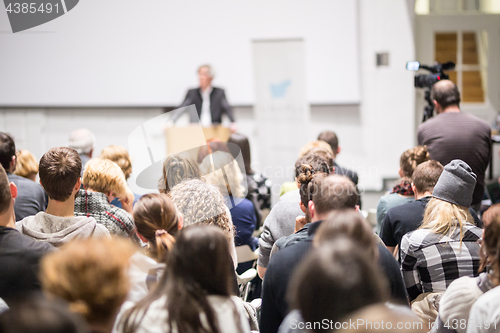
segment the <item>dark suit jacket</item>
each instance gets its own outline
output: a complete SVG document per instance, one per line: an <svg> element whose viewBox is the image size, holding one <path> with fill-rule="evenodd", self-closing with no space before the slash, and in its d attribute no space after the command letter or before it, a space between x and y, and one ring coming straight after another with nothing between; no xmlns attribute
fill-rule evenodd
<svg viewBox="0 0 500 333"><path fill-rule="evenodd" d="M212 120L212 124L220 124L222 121L222 114L225 113L230 118L231 122L235 122L234 114L232 109L227 101L224 90L220 88L213 87L210 96L210 108ZM184 101L179 107L179 108L194 104L196 108L198 115L198 119L191 117L191 122L197 122L201 115L202 106L203 100L200 88L195 88L188 91ZM184 112L175 112L172 116L171 120L175 122L182 114Z"/></svg>
<svg viewBox="0 0 500 333"><path fill-rule="evenodd" d="M346 169L340 166L336 163L334 162L335 171L333 172L336 174L342 175L346 176L351 179L356 186L358 183L358 177L357 173L348 169Z"/></svg>

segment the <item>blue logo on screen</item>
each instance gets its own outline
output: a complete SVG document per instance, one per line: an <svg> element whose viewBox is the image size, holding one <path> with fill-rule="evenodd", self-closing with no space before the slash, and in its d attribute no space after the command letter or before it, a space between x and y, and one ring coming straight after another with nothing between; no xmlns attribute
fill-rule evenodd
<svg viewBox="0 0 500 333"><path fill-rule="evenodd" d="M291 83L290 79L274 84L270 83L271 95L274 98L282 98L286 95L287 90Z"/></svg>

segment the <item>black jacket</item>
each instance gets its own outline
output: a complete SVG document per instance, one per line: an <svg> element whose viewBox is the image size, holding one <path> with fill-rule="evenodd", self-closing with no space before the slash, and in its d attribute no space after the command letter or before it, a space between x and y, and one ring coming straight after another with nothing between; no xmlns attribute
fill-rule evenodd
<svg viewBox="0 0 500 333"><path fill-rule="evenodd" d="M262 333L277 332L282 321L290 310L286 298L288 285L293 275L304 257L308 254L312 247L312 242L315 233L322 221L312 222L308 229L308 237L304 240L300 241L293 245L282 249L273 255L267 268L263 284L263 291L260 328ZM390 290L391 299L397 303L408 304L407 294L401 273L397 262L387 249L382 245L378 245L379 252L378 265L383 273L387 278Z"/></svg>
<svg viewBox="0 0 500 333"><path fill-rule="evenodd" d="M56 249L48 243L35 241L31 238L21 234L20 232L12 228L0 226L0 298L4 299L7 304L15 298L19 298L21 295L40 290L40 283L38 278L39 270L39 264L42 257L49 252Z"/></svg>
<svg viewBox="0 0 500 333"><path fill-rule="evenodd" d="M231 122L235 122L233 111L226 98L224 90L220 88L213 87L210 96L210 108L212 120L212 124L220 124L222 121L222 114L225 113L229 118ZM179 107L180 108L193 104L195 104L199 119L201 117L201 113L203 100L200 88L195 88L188 91L184 101ZM171 120L175 122L182 114L184 112L175 112L172 116ZM197 122L198 120L191 116L191 122Z"/></svg>
<svg viewBox="0 0 500 333"><path fill-rule="evenodd" d="M357 173L351 170L344 168L340 166L336 163L334 161L334 166L335 168L334 173L340 175L346 176L351 179L351 180L356 186L358 183L358 177Z"/></svg>

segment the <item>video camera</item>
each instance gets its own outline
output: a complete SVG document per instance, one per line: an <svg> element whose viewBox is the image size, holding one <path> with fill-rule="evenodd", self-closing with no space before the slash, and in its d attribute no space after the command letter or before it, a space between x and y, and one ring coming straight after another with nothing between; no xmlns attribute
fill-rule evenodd
<svg viewBox="0 0 500 333"><path fill-rule="evenodd" d="M430 92L433 85L437 82L444 79L449 79L449 76L443 71L447 70L451 70L455 68L455 63L451 62L447 62L442 64L436 62L434 66L422 65L417 61L409 61L406 65L407 70L416 71L420 69L424 69L431 72L433 74L421 75L416 75L414 79L414 86L417 88L426 88L425 94L425 98L428 104L424 109L423 122L432 117L433 115L434 106L432 101L430 97Z"/></svg>

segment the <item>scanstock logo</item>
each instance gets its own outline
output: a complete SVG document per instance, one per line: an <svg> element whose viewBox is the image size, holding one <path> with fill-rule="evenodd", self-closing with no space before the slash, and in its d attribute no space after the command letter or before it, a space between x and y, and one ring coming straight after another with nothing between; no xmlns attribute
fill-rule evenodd
<svg viewBox="0 0 500 333"><path fill-rule="evenodd" d="M5 6L13 33L18 32L32 28L53 20L65 14L75 7L80 0L4 0Z"/></svg>

